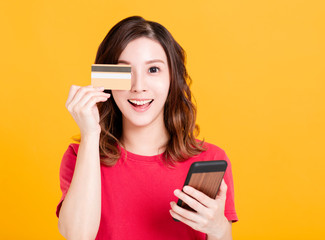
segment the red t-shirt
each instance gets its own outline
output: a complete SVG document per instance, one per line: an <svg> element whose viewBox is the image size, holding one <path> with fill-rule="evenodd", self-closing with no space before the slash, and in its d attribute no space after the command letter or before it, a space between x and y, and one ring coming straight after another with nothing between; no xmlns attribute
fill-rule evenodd
<svg viewBox="0 0 325 240"><path fill-rule="evenodd" d="M232 173L230 161L224 151L215 145L205 143L207 150L181 163L177 163L175 168L166 167L161 159L162 155L150 156L142 156L127 152L127 158L125 158L125 150L121 147L121 156L117 163L112 167L101 165L101 191L102 195L101 216L100 224L96 240L110 240L143 239L168 240L205 239L206 235L193 229L181 222L174 221L169 213L171 200L177 202L177 199L172 192L176 189L181 189L185 181L187 173L191 164L196 161L219 160L226 160L228 164L224 179L228 187L225 208L225 215L228 220L234 221L238 220L235 209L234 202L234 193ZM60 185L62 192L62 197L57 207L56 215L59 216L60 208L69 188L72 178L75 166L79 144L71 144L65 153L62 160L60 170Z"/></svg>

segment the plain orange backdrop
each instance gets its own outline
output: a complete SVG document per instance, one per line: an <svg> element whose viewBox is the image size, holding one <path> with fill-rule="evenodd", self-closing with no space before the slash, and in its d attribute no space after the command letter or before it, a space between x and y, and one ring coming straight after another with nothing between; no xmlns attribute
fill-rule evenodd
<svg viewBox="0 0 325 240"><path fill-rule="evenodd" d="M321 0L269 0L223 1L219 0L189 1L106 1L102 0L84 1L26 1L3 1L0 8L1 43L0 47L1 59L0 116L1 136L1 199L1 224L0 239L64 239L57 230L56 206L61 196L59 185L59 167L62 156L73 136L79 133L77 126L64 106L71 84L88 85L90 81L90 66L94 61L97 47L112 26L120 20L131 15L139 15L162 24L170 31L187 52L188 59L187 68L193 80L192 89L198 108L198 123L201 128L200 138L218 145L226 151L232 162L235 186L235 199L239 222L233 225L234 239L296 239L322 239L325 234L323 217L325 213L324 169L325 103L324 42L325 2Z"/></svg>

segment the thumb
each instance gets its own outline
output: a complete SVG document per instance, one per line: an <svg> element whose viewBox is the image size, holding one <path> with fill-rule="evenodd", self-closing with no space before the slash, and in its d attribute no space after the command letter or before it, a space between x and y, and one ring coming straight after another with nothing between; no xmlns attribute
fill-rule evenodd
<svg viewBox="0 0 325 240"><path fill-rule="evenodd" d="M223 179L220 186L218 193L216 197L216 200L219 200L217 199L224 201L226 200L227 186L224 180L225 179Z"/></svg>

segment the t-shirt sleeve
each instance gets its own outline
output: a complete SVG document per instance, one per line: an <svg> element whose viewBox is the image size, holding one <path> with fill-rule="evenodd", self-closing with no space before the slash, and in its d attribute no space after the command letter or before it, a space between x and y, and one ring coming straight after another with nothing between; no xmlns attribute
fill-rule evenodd
<svg viewBox="0 0 325 240"><path fill-rule="evenodd" d="M225 160L226 160L228 165L224 176L224 179L227 186L227 190L225 208L225 216L228 220L229 221L235 222L239 220L238 219L235 208L234 197L234 186L232 173L232 169L230 161L227 155L225 153Z"/></svg>
<svg viewBox="0 0 325 240"><path fill-rule="evenodd" d="M62 192L62 196L57 206L56 213L57 217L59 217L59 214L62 203L68 191L73 175L75 167L77 156L77 144L70 144L63 156L60 167L60 187Z"/></svg>

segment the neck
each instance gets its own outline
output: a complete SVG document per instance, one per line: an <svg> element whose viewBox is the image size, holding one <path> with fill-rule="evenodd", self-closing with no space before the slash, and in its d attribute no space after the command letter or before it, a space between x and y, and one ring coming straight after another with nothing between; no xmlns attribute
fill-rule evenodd
<svg viewBox="0 0 325 240"><path fill-rule="evenodd" d="M127 123L123 121L123 131L121 141L127 151L131 152L135 154L146 156L151 156L160 154L164 152L166 148L166 145L169 139L169 135L165 127L164 123L157 123L142 127L135 126L131 126Z"/></svg>

